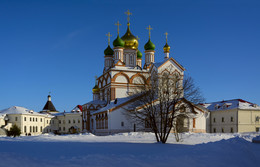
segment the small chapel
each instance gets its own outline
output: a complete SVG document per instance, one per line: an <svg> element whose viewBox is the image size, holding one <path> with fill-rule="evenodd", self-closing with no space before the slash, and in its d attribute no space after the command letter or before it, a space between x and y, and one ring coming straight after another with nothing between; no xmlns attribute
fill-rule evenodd
<svg viewBox="0 0 260 167"><path fill-rule="evenodd" d="M117 26L117 36L113 42L113 46L110 46L110 33L107 34L108 38L108 45L104 52L104 66L102 75L96 77L95 85L92 90L93 94L93 100L82 105L82 115L83 113L82 128L83 132L89 132L103 135L122 132L130 132L138 130L136 124L126 118L124 112L127 112L127 108L136 108L133 103L137 99L133 94L133 90L141 82L145 83L150 81L150 77L152 73L160 74L166 71L170 73L176 73L183 78L185 69L181 64L177 62L174 58L170 57L170 47L168 44L167 37L168 33L166 31L166 43L162 49L163 51L164 62L155 62L155 46L151 38L151 25L148 26L149 36L147 43L143 46L145 50L144 55L139 51L139 45L138 38L130 31L130 15L133 14L128 11L124 13L127 15L127 26L126 33L120 37L119 28L120 24L118 21L115 25ZM196 109L196 113L202 113L201 116L194 119L187 119L186 124L188 131L197 132L206 132L206 120L205 111L197 107ZM144 58L144 64L141 63Z"/></svg>

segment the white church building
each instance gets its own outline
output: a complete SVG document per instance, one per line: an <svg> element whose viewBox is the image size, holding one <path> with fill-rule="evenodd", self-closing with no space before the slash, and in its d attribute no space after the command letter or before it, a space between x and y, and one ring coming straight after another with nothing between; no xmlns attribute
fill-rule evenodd
<svg viewBox="0 0 260 167"><path fill-rule="evenodd" d="M151 42L150 25L147 29L149 30L149 37L148 41L144 46L145 51L144 56L138 49L139 45L138 38L131 33L130 28L129 15L131 14L127 11L128 18L127 29L126 33L121 38L119 35L119 22L117 22L118 30L117 38L113 42L113 50L109 44L104 52L104 65L103 74L96 78L96 86L92 89L93 93L93 101L91 101L82 105L83 115L83 131L88 131L95 134L108 134L122 132L127 132L140 130L136 124L127 118L126 113L130 109L139 107L133 105L137 98L133 96L133 91L140 83L140 81L144 83L150 82L150 74L162 74L165 72L172 74L177 74L183 78L185 69L182 65L177 62L174 58L170 57L170 47L167 42L167 32L166 35L166 45L162 48L164 52L164 62L155 62L155 45ZM195 132L206 132L206 120L208 117L208 112L205 108L197 106L194 108L195 112L191 113L192 117L186 119L184 125L187 126L188 131ZM109 42L110 44L110 33L108 33ZM144 58L144 64L141 63Z"/></svg>

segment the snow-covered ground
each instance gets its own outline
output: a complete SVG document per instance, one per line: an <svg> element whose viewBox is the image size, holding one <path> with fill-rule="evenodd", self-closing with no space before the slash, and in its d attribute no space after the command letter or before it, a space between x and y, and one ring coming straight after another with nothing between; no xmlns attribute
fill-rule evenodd
<svg viewBox="0 0 260 167"><path fill-rule="evenodd" d="M41 166L39 167L50 166L74 167L83 166L125 166L188 166L208 167L237 166L260 166L260 144L251 143L252 138L260 134L255 133L233 134L196 134L192 133L182 134L183 142L176 143L173 135L169 136L168 144L159 144L155 142L154 134L150 133L124 133L108 136L95 136L91 134L57 136L53 135L25 136L16 138L0 137L0 167L13 166L24 166L28 167Z"/></svg>

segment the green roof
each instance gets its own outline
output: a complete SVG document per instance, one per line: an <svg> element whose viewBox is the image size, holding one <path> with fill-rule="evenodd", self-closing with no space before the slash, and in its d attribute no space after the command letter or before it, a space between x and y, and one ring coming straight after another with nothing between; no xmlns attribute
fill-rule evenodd
<svg viewBox="0 0 260 167"><path fill-rule="evenodd" d="M110 47L110 45L108 45L108 47L104 50L104 54L107 55L111 55L111 57L114 53L113 49Z"/></svg>
<svg viewBox="0 0 260 167"><path fill-rule="evenodd" d="M118 34L117 38L113 41L113 46L116 47L124 47L125 43L119 36Z"/></svg>
<svg viewBox="0 0 260 167"><path fill-rule="evenodd" d="M137 59L142 59L142 54L138 49L137 55Z"/></svg>
<svg viewBox="0 0 260 167"><path fill-rule="evenodd" d="M144 48L146 50L155 50L155 45L151 42L150 37L148 41L145 45Z"/></svg>

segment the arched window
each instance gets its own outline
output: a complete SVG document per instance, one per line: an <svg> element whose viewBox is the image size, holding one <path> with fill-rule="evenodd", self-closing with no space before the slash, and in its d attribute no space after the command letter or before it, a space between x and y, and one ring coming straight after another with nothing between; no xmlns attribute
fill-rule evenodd
<svg viewBox="0 0 260 167"><path fill-rule="evenodd" d="M130 55L130 65L133 65L133 55Z"/></svg>
<svg viewBox="0 0 260 167"><path fill-rule="evenodd" d="M32 127L30 125L30 132L32 132Z"/></svg>
<svg viewBox="0 0 260 167"><path fill-rule="evenodd" d="M40 130L41 133L43 129L41 125Z"/></svg>
<svg viewBox="0 0 260 167"><path fill-rule="evenodd" d="M24 126L24 133L26 133L26 126Z"/></svg>

